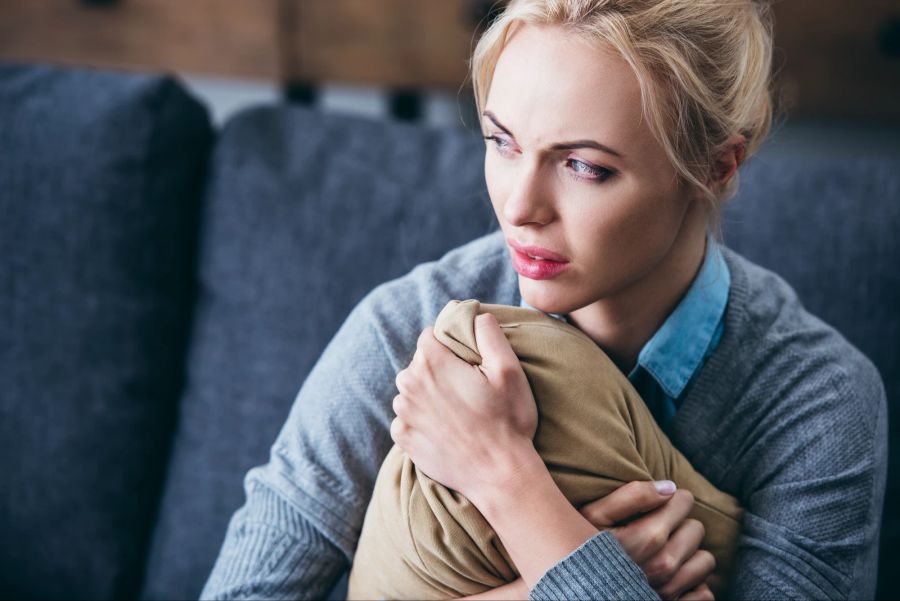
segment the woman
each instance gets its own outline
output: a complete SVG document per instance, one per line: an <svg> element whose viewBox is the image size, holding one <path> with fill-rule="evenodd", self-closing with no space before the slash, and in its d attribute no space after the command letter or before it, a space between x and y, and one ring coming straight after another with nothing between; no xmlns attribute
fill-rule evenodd
<svg viewBox="0 0 900 601"><path fill-rule="evenodd" d="M353 552L375 476L393 439L427 475L471 500L498 534L523 578L481 596L504 598L712 598L704 581L712 569L708 555L699 550L696 523L686 519L693 499L667 482L635 482L581 508L572 507L560 493L530 442L537 416L527 381L497 324L487 317L474 322L484 370L474 370L435 341L429 326L450 299L476 298L486 303L528 306L563 317L593 339L628 376L681 451L713 484L737 497L746 510L730 597L872 597L886 462L885 399L877 371L835 331L807 313L784 281L710 241L719 207L734 188L737 167L758 148L769 128L770 27L763 4L746 0L514 0L478 43L472 71L487 144L484 174L502 232L480 239L375 290L354 310L305 383L266 466L251 470L246 479L247 503L235 516L203 596L321 596Z"/></svg>

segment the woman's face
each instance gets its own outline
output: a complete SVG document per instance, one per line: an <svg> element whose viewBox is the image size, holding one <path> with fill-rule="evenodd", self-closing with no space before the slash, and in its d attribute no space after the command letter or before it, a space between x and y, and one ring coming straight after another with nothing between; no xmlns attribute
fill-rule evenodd
<svg viewBox="0 0 900 601"><path fill-rule="evenodd" d="M636 77L622 58L557 27L518 26L498 60L481 122L487 139L485 174L491 201L509 245L524 301L546 312L569 313L598 301L628 298L627 291L660 274L684 237L679 235L688 225L692 198L676 177L676 171L642 117L640 89ZM544 252L532 248L523 253L513 249L517 245L542 247L567 262L534 261L527 256Z"/></svg>

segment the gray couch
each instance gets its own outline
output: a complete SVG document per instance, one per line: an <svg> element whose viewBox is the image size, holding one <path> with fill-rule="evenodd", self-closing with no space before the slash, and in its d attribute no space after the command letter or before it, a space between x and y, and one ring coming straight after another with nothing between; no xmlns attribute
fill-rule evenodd
<svg viewBox="0 0 900 601"><path fill-rule="evenodd" d="M308 370L353 305L372 287L495 228L481 173L482 141L470 133L320 114L288 105L243 111L214 132L206 110L171 78L21 65L0 65L0 438L0 596L28 598L192 598L198 595L218 552L230 514L243 502L242 475L263 461ZM810 309L839 329L875 362L885 379L892 411L900 400L900 163L862 158L854 162L753 161L743 169L741 194L724 215L725 243L789 279ZM879 597L900 596L896 575L900 565L900 481L894 445L883 530ZM896 422L890 438L900 440Z"/></svg>

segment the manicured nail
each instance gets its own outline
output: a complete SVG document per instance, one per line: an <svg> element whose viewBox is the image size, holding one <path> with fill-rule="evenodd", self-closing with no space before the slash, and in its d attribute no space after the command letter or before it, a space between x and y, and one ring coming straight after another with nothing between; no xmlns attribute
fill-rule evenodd
<svg viewBox="0 0 900 601"><path fill-rule="evenodd" d="M676 485L673 481L669 480L661 480L659 481L654 481L654 485L658 493L662 495L669 495L673 494L676 490Z"/></svg>

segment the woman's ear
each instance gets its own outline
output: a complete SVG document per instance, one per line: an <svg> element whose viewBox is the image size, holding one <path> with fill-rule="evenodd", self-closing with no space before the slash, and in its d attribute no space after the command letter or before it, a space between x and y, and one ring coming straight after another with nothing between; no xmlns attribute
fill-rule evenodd
<svg viewBox="0 0 900 601"><path fill-rule="evenodd" d="M732 135L721 148L715 160L711 174L710 180L710 184L712 188L720 190L724 189L737 171L739 166L743 163L746 151L746 138L742 135Z"/></svg>

